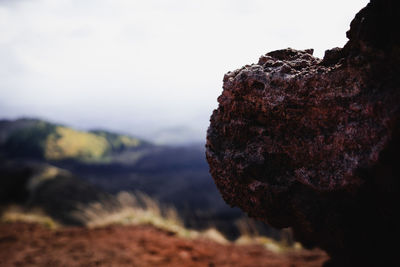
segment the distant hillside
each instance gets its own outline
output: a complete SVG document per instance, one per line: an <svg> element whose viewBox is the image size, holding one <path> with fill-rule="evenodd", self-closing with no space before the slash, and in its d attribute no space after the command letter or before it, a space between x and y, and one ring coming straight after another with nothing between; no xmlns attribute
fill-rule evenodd
<svg viewBox="0 0 400 267"><path fill-rule="evenodd" d="M0 144L5 155L15 157L30 157L48 160L60 160L73 159L81 161L94 162L105 161L110 160L112 153L119 152L133 148L137 148L148 143L130 136L117 134L98 130L89 132L76 130L62 125L54 124L40 120L30 119L21 119L14 121L0 121Z"/></svg>
<svg viewBox="0 0 400 267"><path fill-rule="evenodd" d="M35 201L53 214L59 215L59 210L67 209L66 215L80 200L84 203L95 201L104 194L115 195L122 191L140 191L159 201L163 204L175 206L188 228L203 229L215 226L228 237L235 238L239 233L237 222L245 216L239 209L229 207L222 199L209 173L203 145L169 146L151 144L138 138L102 130L80 131L61 125L33 119L22 119L13 121L0 121L0 191L10 199L13 195L19 199L27 199L26 181L36 176L31 173L44 169L56 175L57 179L46 180L38 196L35 192ZM278 233L258 222L254 222L259 232L270 235ZM67 216L64 221L72 221ZM66 170L60 172L53 170ZM11 194L6 192L16 192Z"/></svg>

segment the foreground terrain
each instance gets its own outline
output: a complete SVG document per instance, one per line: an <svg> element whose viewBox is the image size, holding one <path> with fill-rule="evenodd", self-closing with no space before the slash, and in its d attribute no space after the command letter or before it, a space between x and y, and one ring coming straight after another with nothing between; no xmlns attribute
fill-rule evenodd
<svg viewBox="0 0 400 267"><path fill-rule="evenodd" d="M194 240L178 238L175 234L157 229L150 226L111 226L103 228L92 229L77 227L58 230L51 230L39 225L22 223L0 224L0 266L321 266L327 258L326 254L319 250L307 251L303 250L282 254L278 254L270 251L259 245L236 245L230 244L224 245L208 240Z"/></svg>

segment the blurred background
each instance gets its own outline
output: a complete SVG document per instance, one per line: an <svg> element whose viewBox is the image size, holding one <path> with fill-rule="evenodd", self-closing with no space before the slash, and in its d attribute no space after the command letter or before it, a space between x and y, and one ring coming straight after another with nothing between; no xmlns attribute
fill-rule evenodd
<svg viewBox="0 0 400 267"><path fill-rule="evenodd" d="M217 105L217 98L222 91L222 77L227 72L258 61L258 57L272 50L290 47L297 49L314 48L314 56L322 57L326 49L345 45L345 34L353 17L368 1L323 1L207 0L199 1L177 0L149 0L145 1L111 0L82 1L72 0L0 0L0 191L1 217L3 221L25 220L39 222L51 227L78 225L92 227L116 223L125 224L142 222L163 225L169 229L186 229L196 231L214 229L227 240L236 240L244 235L263 236L293 244L289 230L279 231L250 219L238 209L227 206L219 194L209 174L204 152L204 147L209 117Z"/></svg>
<svg viewBox="0 0 400 267"><path fill-rule="evenodd" d="M278 1L253 0L249 1L236 0L198 1L172 0L165 1L159 0L138 1L118 0L79 1L75 0L0 0L0 78L0 113L3 118L14 119L24 116L40 118L86 130L102 128L134 135L156 143L170 144L203 143L210 113L217 105L216 99L221 92L223 74L227 72L258 61L259 56L273 50L289 47L300 49L315 48L315 56L322 57L326 49L344 45L346 41L345 33L355 13L368 2L367 0L347 1L288 0Z"/></svg>

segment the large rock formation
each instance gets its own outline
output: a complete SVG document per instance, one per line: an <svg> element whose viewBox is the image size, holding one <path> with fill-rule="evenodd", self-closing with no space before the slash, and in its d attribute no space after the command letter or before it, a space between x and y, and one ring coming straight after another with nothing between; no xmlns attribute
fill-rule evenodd
<svg viewBox="0 0 400 267"><path fill-rule="evenodd" d="M356 15L347 34L349 40L345 47L328 50L322 60L312 56L312 50L300 51L287 49L270 52L260 58L257 64L248 65L225 75L222 95L218 98L219 106L212 116L207 138L206 153L212 176L226 202L233 206L239 206L250 215L279 228L292 227L296 238L307 246L318 246L330 253L332 266L383 266L395 259L399 237L399 220L395 215L399 209L400 152L400 35L398 29L400 15L399 2L394 0L373 0Z"/></svg>

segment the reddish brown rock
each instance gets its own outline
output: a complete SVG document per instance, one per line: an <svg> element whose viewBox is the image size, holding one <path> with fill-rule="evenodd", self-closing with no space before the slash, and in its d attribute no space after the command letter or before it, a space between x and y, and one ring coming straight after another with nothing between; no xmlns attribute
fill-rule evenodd
<svg viewBox="0 0 400 267"><path fill-rule="evenodd" d="M400 104L400 41L398 28L400 15L399 3L393 0L373 1L356 15L347 34L349 40L345 47L328 50L322 60L312 56L312 50L300 51L289 49L274 51L262 56L257 64L248 65L225 75L222 95L218 98L219 106L212 116L207 138L207 157L212 175L226 202L233 206L239 206L251 216L267 222L276 227L293 227L296 238L308 246L318 246L326 250L332 257L330 264L337 266L375 266L391 262L396 259L396 249L399 238L399 221L395 215L399 210L400 196L399 184L400 174L399 140Z"/></svg>

